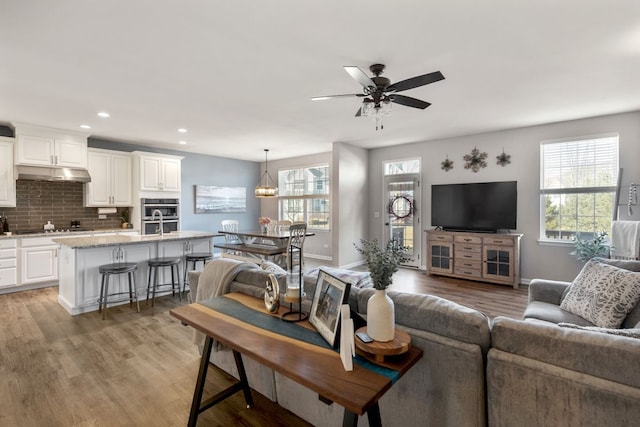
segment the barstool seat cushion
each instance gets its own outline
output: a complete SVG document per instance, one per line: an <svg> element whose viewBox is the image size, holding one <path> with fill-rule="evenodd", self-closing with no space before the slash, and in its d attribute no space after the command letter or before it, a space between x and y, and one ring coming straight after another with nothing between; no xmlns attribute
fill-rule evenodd
<svg viewBox="0 0 640 427"><path fill-rule="evenodd" d="M193 253L185 255L186 259L189 260L209 260L213 258L213 255L210 253L206 253L202 252L204 253Z"/></svg>
<svg viewBox="0 0 640 427"><path fill-rule="evenodd" d="M148 265L151 266L168 266L172 265L179 264L180 260L180 258L167 257L161 257L159 258L153 258L148 261Z"/></svg>
<svg viewBox="0 0 640 427"><path fill-rule="evenodd" d="M116 274L125 273L130 271L134 271L138 268L136 263L113 263L99 266L99 273L111 273Z"/></svg>

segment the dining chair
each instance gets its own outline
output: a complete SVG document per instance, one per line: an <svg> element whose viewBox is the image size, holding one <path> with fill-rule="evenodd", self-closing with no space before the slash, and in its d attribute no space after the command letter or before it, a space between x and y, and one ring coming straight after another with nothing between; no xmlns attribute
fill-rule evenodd
<svg viewBox="0 0 640 427"><path fill-rule="evenodd" d="M287 246L286 259L288 271L292 271L294 264L294 256L299 250L300 254L300 263L299 268L302 268L304 264L303 259L303 247L306 235L307 225L305 222L293 222L289 228L289 238Z"/></svg>
<svg viewBox="0 0 640 427"><path fill-rule="evenodd" d="M234 233L239 231L239 220L221 220L222 231ZM241 239L235 234L224 234L225 244L241 244ZM239 255L240 252L232 250L226 249L222 249L222 252Z"/></svg>
<svg viewBox="0 0 640 427"><path fill-rule="evenodd" d="M288 220L278 220L276 224L277 226L277 231L280 232L288 231L290 226L292 225L292 221Z"/></svg>
<svg viewBox="0 0 640 427"><path fill-rule="evenodd" d="M221 220L222 231L229 232L239 232L239 220ZM225 234L225 244L231 244L240 243L239 237L235 234Z"/></svg>

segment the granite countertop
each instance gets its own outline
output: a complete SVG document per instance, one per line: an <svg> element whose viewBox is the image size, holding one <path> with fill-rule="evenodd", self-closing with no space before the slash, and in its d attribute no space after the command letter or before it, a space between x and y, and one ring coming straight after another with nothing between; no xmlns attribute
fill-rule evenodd
<svg viewBox="0 0 640 427"><path fill-rule="evenodd" d="M101 235L78 237L69 237L53 238L53 242L75 249L91 248L109 246L137 244L177 240L184 240L194 238L210 238L222 235L216 232L191 231L170 232L163 236L157 235L113 235L99 236Z"/></svg>
<svg viewBox="0 0 640 427"><path fill-rule="evenodd" d="M73 231L51 232L45 232L43 231L39 233L21 234L12 233L11 235L7 235L0 233L0 239L14 239L18 238L23 239L47 237L54 238L58 238L62 237L66 238L75 236L76 238L105 233L139 233L140 230L132 229L115 228L117 229L86 230L88 231Z"/></svg>

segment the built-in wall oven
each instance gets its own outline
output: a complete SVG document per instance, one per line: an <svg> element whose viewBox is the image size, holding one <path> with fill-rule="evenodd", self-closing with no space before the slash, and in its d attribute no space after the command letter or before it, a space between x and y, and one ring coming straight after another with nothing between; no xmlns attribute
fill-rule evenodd
<svg viewBox="0 0 640 427"><path fill-rule="evenodd" d="M179 199L141 198L141 230L142 234L158 234L160 231L160 224L162 219L163 230L166 233L179 230ZM162 214L162 218L159 214Z"/></svg>

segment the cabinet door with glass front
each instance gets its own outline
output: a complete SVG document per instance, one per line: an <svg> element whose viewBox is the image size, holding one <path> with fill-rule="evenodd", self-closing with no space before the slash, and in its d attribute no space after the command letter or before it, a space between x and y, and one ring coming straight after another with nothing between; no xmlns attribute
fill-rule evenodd
<svg viewBox="0 0 640 427"><path fill-rule="evenodd" d="M428 263L428 273L453 273L453 242L429 241L428 244L428 251L427 255Z"/></svg>
<svg viewBox="0 0 640 427"><path fill-rule="evenodd" d="M514 278L514 248L509 246L505 246L483 245L483 278L501 281L509 283L513 282Z"/></svg>

